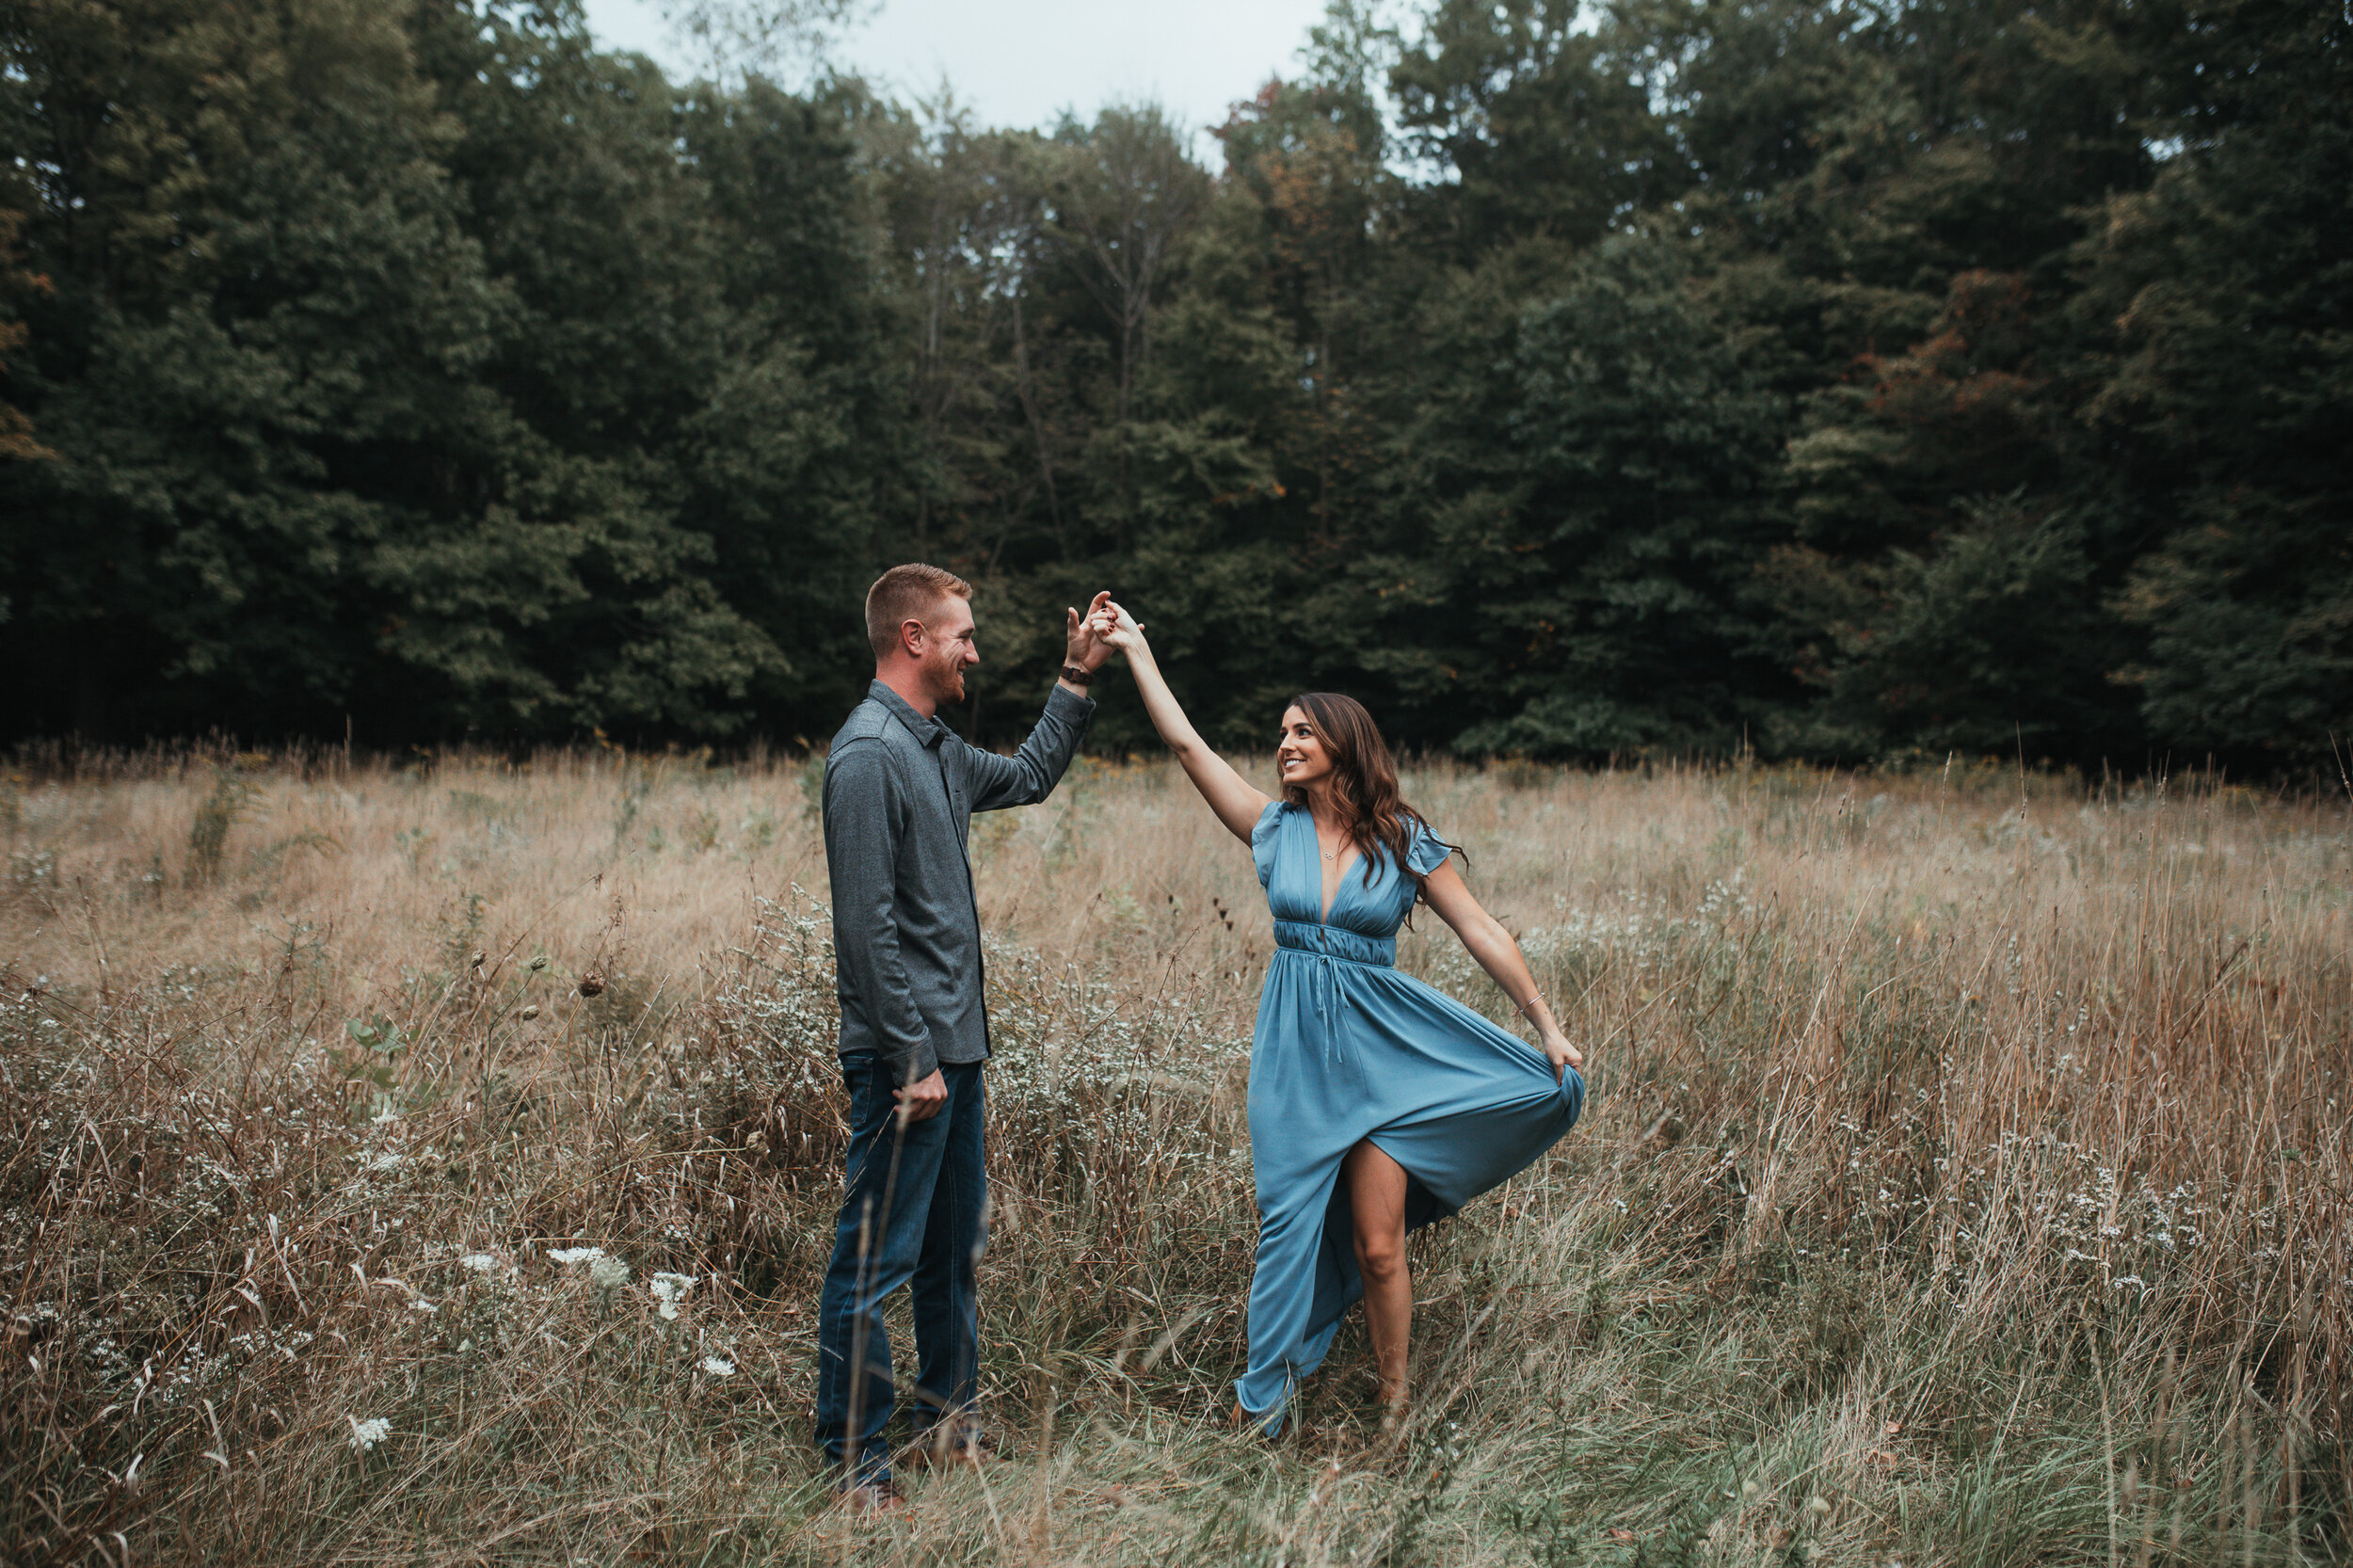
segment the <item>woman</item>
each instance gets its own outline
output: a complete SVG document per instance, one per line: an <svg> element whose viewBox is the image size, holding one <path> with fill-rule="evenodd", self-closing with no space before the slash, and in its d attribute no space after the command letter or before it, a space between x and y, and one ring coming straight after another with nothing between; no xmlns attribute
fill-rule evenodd
<svg viewBox="0 0 2353 1568"><path fill-rule="evenodd" d="M1363 1295L1383 1402L1394 1410L1405 1400L1412 1293L1405 1257L1406 1232L1451 1212L1532 1161L1572 1127L1583 1104L1580 1054L1561 1033L1513 937L1475 901L1450 859L1451 850L1401 797L1387 747L1364 707L1345 696L1306 693L1285 710L1277 753L1283 799L1262 794L1200 740L1159 672L1140 624L1115 603L1100 615L1096 633L1126 654L1152 721L1220 822L1250 846L1273 911L1278 949L1268 969L1254 1041L1247 1109L1261 1231L1249 1304L1249 1368L1237 1384L1237 1416L1278 1432L1292 1386L1321 1363L1348 1304ZM1418 899L1427 901L1538 1031L1543 1053L1393 967L1396 931Z"/></svg>

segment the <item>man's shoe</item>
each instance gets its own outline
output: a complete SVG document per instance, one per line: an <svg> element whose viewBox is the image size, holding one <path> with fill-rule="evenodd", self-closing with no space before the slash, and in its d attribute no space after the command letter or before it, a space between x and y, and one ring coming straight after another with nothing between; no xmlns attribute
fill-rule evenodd
<svg viewBox="0 0 2353 1568"><path fill-rule="evenodd" d="M876 1480L844 1487L837 1494L837 1506L851 1513L868 1516L890 1514L904 1510L908 1506L906 1498L892 1480L886 1478Z"/></svg>
<svg viewBox="0 0 2353 1568"><path fill-rule="evenodd" d="M995 1464L999 1456L996 1445L977 1422L940 1421L916 1439L901 1462L916 1468L942 1471L963 1466L979 1467Z"/></svg>

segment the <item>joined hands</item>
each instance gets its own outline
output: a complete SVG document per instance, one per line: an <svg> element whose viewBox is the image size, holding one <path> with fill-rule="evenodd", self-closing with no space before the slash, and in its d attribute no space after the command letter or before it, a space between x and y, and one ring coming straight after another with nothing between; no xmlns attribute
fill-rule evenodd
<svg viewBox="0 0 2353 1568"><path fill-rule="evenodd" d="M1098 596L1089 620L1090 632L1101 645L1125 654L1131 654L1144 646L1144 628L1125 608L1114 601L1106 593Z"/></svg>
<svg viewBox="0 0 2353 1568"><path fill-rule="evenodd" d="M1112 648L1100 633L1112 623L1109 612L1112 608L1109 589L1096 595L1083 614L1074 608L1066 608L1066 634L1065 664L1091 674L1109 659Z"/></svg>

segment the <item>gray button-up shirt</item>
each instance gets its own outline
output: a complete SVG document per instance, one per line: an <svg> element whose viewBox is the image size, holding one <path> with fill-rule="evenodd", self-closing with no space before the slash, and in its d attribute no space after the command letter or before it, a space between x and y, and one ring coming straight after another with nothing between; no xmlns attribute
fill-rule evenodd
<svg viewBox="0 0 2353 1568"><path fill-rule="evenodd" d="M1038 724L1013 758L972 747L936 718L926 718L878 680L832 741L824 776L823 819L830 881L840 1014L840 1050L876 1049L903 1086L928 1077L942 1063L978 1063L988 1056L980 932L967 844L970 813L1042 802L1061 777L1091 722L1096 704L1054 687Z"/></svg>

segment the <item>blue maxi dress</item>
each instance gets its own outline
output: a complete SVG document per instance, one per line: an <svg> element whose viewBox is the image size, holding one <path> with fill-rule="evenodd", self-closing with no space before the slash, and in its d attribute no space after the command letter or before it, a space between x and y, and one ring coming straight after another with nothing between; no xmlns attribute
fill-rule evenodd
<svg viewBox="0 0 2353 1568"><path fill-rule="evenodd" d="M1292 1387L1321 1363L1346 1308L1362 1295L1348 1194L1338 1179L1344 1156L1367 1138L1408 1172L1408 1229L1443 1218L1532 1162L1572 1128L1583 1107L1584 1082L1573 1068L1557 1083L1548 1058L1530 1045L1394 967L1396 932L1414 904L1417 886L1383 853L1365 856L1343 874L1328 914L1321 911L1321 857L1310 811L1277 800L1259 818L1250 839L1258 875L1267 892L1278 945L1266 977L1251 1058L1247 1110L1260 1231L1248 1305L1248 1371L1235 1385L1241 1404L1271 1433L1279 1432ZM1426 825L1417 829L1407 861L1425 876L1450 853Z"/></svg>

